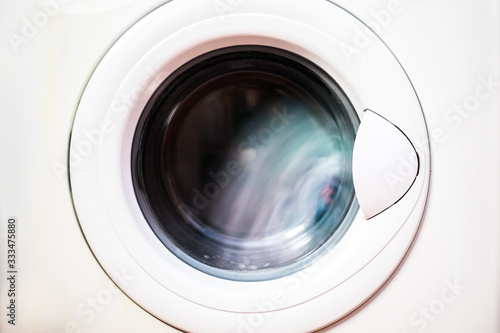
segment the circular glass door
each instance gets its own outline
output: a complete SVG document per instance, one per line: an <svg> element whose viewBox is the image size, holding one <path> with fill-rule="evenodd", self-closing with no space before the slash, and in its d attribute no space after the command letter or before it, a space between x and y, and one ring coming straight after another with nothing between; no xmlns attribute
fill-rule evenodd
<svg viewBox="0 0 500 333"><path fill-rule="evenodd" d="M238 280L258 280L280 277L305 267L321 254L335 245L349 227L357 210L351 172L353 143L359 120L345 94L330 76L311 62L291 52L269 47L241 46L217 50L201 56L184 65L161 84L146 106L136 130L132 160L135 191L145 218L157 236L167 248L186 263L204 272L223 278Z"/></svg>

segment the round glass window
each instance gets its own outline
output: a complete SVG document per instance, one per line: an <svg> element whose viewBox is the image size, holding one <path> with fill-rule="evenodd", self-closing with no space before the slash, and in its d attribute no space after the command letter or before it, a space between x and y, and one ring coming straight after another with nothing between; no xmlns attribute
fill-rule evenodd
<svg viewBox="0 0 500 333"><path fill-rule="evenodd" d="M348 229L358 209L355 198L351 170L352 150L359 119L344 92L328 74L307 59L284 50L260 46L237 46L213 51L188 62L167 78L152 96L141 116L136 130L132 152L132 175L137 198L146 220L161 242L176 256L198 270L224 279L254 281L277 278L304 268L334 246Z"/></svg>

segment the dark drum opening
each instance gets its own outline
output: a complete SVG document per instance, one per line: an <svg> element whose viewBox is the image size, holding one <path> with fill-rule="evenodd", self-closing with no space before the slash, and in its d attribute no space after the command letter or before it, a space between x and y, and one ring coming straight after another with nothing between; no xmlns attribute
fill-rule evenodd
<svg viewBox="0 0 500 333"><path fill-rule="evenodd" d="M355 198L351 170L352 150L359 120L349 100L337 83L324 71L313 63L291 52L265 46L239 46L217 50L193 59L177 70L164 81L150 99L141 116L135 134L132 152L132 174L137 199L147 221L156 235L169 250L184 262L201 271L225 279L244 281L259 281L281 277L308 266L337 243L349 227L358 209Z"/></svg>

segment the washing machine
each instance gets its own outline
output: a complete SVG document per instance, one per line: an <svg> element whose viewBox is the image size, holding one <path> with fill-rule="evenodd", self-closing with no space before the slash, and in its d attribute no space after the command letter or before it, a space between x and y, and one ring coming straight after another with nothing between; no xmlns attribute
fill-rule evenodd
<svg viewBox="0 0 500 333"><path fill-rule="evenodd" d="M280 0L165 0L127 1L42 0L0 4L1 54L1 199L0 204L2 332L236 332L397 332L500 332L499 120L499 4L493 1L378 0L374 1Z"/></svg>

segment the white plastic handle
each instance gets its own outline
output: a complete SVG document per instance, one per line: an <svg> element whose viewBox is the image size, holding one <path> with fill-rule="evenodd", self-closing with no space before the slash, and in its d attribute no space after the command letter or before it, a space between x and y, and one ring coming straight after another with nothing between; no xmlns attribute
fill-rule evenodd
<svg viewBox="0 0 500 333"><path fill-rule="evenodd" d="M366 110L356 137L353 154L353 177L355 190L361 210L367 219L379 214L399 201L408 191L413 184L417 176L419 168L419 162L418 155L413 145L401 130L389 121L371 110Z"/></svg>

